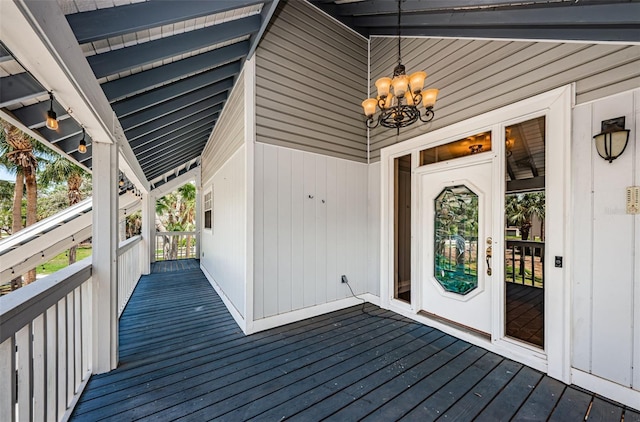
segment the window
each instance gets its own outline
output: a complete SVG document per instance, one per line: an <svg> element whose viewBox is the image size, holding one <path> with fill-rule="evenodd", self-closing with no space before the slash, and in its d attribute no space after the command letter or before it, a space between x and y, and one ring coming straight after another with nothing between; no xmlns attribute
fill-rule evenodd
<svg viewBox="0 0 640 422"><path fill-rule="evenodd" d="M484 152L491 151L491 131L480 133L459 140L420 151L420 166L427 165L449 160L474 154Z"/></svg>
<svg viewBox="0 0 640 422"><path fill-rule="evenodd" d="M204 194L204 229L212 229L212 203L213 187L212 190Z"/></svg>

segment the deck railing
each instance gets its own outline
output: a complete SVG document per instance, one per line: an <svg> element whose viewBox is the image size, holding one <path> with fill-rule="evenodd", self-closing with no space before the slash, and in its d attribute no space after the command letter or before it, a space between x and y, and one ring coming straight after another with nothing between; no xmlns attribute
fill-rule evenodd
<svg viewBox="0 0 640 422"><path fill-rule="evenodd" d="M141 258L142 248L142 236L135 236L119 244L118 253L118 317L120 317L126 306L142 274L142 262Z"/></svg>
<svg viewBox="0 0 640 422"><path fill-rule="evenodd" d="M91 257L83 260L0 298L0 396L0 419L7 421L23 420L28 421L63 420L68 418L91 373Z"/></svg>
<svg viewBox="0 0 640 422"><path fill-rule="evenodd" d="M195 254L196 242L196 231L190 231L188 232L156 232L156 236L155 261L183 259L196 258Z"/></svg>
<svg viewBox="0 0 640 422"><path fill-rule="evenodd" d="M517 240L506 240L505 267L506 265L505 277L507 282L513 282L519 284L528 285L540 288L544 286L544 242Z"/></svg>

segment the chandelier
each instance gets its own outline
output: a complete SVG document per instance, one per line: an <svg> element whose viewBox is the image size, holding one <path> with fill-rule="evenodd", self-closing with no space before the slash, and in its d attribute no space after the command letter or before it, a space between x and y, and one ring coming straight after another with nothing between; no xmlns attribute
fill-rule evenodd
<svg viewBox="0 0 640 422"><path fill-rule="evenodd" d="M434 117L434 108L439 89L429 89L423 90L424 84L427 74L422 71L418 71L408 76L401 58L401 0L398 0L398 63L393 72L392 78L382 77L376 81L377 97L364 100L362 104L366 118L366 126L371 129L381 125L385 127L399 129L410 125L419 120L426 123L431 121ZM373 118L379 107L380 113L377 118ZM424 105L424 113L419 109L420 105Z"/></svg>

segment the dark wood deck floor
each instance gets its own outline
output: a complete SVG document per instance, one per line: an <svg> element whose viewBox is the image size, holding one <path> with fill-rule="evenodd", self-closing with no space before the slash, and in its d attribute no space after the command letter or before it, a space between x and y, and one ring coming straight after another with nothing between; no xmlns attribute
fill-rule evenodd
<svg viewBox="0 0 640 422"><path fill-rule="evenodd" d="M187 420L258 420L273 421L287 419L304 421L331 420L339 421L450 420L463 421L530 420L589 421L640 421L640 414L574 387L565 385L537 371L372 305L353 307L245 337L193 261L178 272L166 271L172 264L155 265L153 274L142 278L120 321L120 367L112 372L92 377L73 414L72 421Z"/></svg>

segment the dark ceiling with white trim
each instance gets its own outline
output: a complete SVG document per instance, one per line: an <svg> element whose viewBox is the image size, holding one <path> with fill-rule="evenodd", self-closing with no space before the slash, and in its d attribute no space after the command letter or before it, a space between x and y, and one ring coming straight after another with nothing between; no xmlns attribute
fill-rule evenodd
<svg viewBox="0 0 640 422"><path fill-rule="evenodd" d="M279 0L57 0L95 76L111 106L147 179L154 187L198 165L203 150L246 59L253 53L275 10ZM402 0L402 34L417 36L548 39L610 41L640 41L640 1L556 0ZM83 135L81 125L55 100L53 107L59 119L59 129L53 131L44 127L50 99L47 90L0 45L0 108L88 169L92 168L91 139L87 136L88 152L82 155L76 150ZM397 34L397 2L390 0L308 0L313 4L366 37Z"/></svg>

